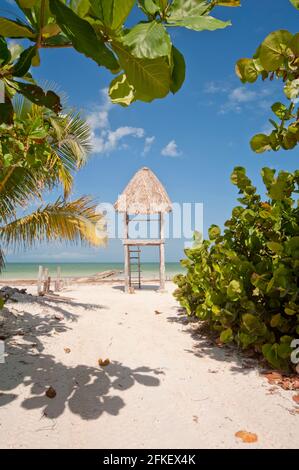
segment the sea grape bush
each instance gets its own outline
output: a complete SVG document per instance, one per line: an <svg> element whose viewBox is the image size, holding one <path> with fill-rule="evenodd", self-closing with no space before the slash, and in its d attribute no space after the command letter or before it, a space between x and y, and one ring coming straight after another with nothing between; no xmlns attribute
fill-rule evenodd
<svg viewBox="0 0 299 470"><path fill-rule="evenodd" d="M0 104L0 122L10 123L13 115L12 98L17 92L36 103L60 112L61 104L56 94L52 92L46 93L35 85L30 74L30 67L39 66L41 59L40 51L58 48L71 48L93 60L99 66L105 67L114 77L110 85L109 94L112 101L126 107L133 102L139 100L147 102L167 96L170 92L175 93L180 89L185 79L185 58L172 42L170 31L179 26L196 31L223 29L230 25L230 21L222 21L210 15L216 7L240 7L240 0L78 0L14 0L17 9L8 14L6 7L4 11L7 16L0 16L0 76L0 81L5 89L5 102ZM4 39L9 38L29 42L29 46L23 52L17 63L12 64L10 52ZM141 21L130 27L126 24L132 10L136 12L137 6L141 12Z"/></svg>
<svg viewBox="0 0 299 470"><path fill-rule="evenodd" d="M281 171L276 175L273 169L263 167L262 176L267 192L268 199L264 202L247 176L244 168L236 166L231 177L232 183L239 187L240 204L233 209L231 218L226 221L223 234L218 226L212 225L209 230L209 240L201 241L196 234L194 247L185 250L187 258L180 263L188 270L186 274L177 275L174 280L178 286L174 294L189 315L194 315L208 323L212 330L218 332L221 342L226 343L234 341L243 349L252 348L262 353L266 359L274 368L290 368L291 341L299 335L299 207L298 203L299 169L293 173Z"/></svg>
<svg viewBox="0 0 299 470"><path fill-rule="evenodd" d="M272 129L269 134L261 133L254 136L250 142L252 150L259 153L269 150L277 151L281 148L287 150L293 149L299 143L299 110L298 106L299 88L299 33L293 34L286 30L278 30L269 34L259 46L256 52L252 58L243 58L238 61L236 65L236 72L243 83L254 83L260 76L264 80L268 79L272 80L275 78L283 82L283 86L284 94L288 102L285 103L277 102L272 105L273 118L269 119ZM299 4L298 0L289 0L298 11L299 9Z"/></svg>

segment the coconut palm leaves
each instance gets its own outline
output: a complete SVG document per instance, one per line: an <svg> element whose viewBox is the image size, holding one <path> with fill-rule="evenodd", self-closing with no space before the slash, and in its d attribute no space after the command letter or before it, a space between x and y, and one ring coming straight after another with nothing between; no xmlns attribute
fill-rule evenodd
<svg viewBox="0 0 299 470"><path fill-rule="evenodd" d="M40 240L49 241L61 240L75 242L88 242L94 245L99 244L99 239L96 234L95 226L101 217L96 213L96 206L89 197L82 197L78 199L70 202L60 199L53 203L40 208L32 213L21 218L17 218L0 229L0 238L4 244L15 247L19 246L30 247Z"/></svg>
<svg viewBox="0 0 299 470"><path fill-rule="evenodd" d="M13 117L10 103L11 93L18 92L35 102L58 112L60 104L55 94L45 93L34 84L24 84L14 78L23 76L27 81L30 65L37 66L40 62L39 49L71 47L118 76L112 80L110 96L113 102L126 106L137 100L149 102L157 98L162 98L171 92L176 93L182 85L185 77L185 63L183 55L175 49L169 31L175 27L183 27L197 31L222 29L230 25L230 21L222 21L213 17L211 13L216 6L236 7L240 5L240 0L64 0L15 0L21 15L13 19L0 16L0 34L3 38L25 39L30 42L30 46L24 51L16 64L12 64L4 41L0 50L0 65L2 60L5 71L13 85L4 78L7 102L3 103L3 109L7 109L7 121ZM137 5L145 16L141 22L128 29L125 24L131 12Z"/></svg>
<svg viewBox="0 0 299 470"><path fill-rule="evenodd" d="M3 124L0 127L0 242L1 246L31 245L38 241L64 240L76 242L81 241L96 245L104 241L96 235L96 227L102 216L96 212L96 206L89 197L82 197L73 201L68 200L72 188L74 173L86 163L88 151L90 150L90 133L87 125L78 114L71 112L57 115L44 107L35 105L25 99L15 102L14 126ZM44 192L58 187L62 187L64 196L51 204L43 205L42 200ZM40 200L41 206L31 214L27 213L31 203L36 200ZM25 215L20 217L20 211L25 211Z"/></svg>
<svg viewBox="0 0 299 470"><path fill-rule="evenodd" d="M79 169L86 163L87 155L90 150L90 131L85 121L81 119L80 115L71 111L57 116L52 112L42 107L32 104L29 100L21 99L16 102L15 109L15 118L13 126L1 125L0 130L1 141L0 147L3 156L0 186L6 183L2 189L2 197L8 190L10 198L14 192L16 197L15 203L22 204L22 191L25 183L26 191L26 201L28 192L35 197L41 197L41 192L46 189L50 189L58 182L62 184L65 198L69 195L72 185L74 172ZM34 178L38 178L39 184L34 184ZM43 177L46 170L46 178Z"/></svg>

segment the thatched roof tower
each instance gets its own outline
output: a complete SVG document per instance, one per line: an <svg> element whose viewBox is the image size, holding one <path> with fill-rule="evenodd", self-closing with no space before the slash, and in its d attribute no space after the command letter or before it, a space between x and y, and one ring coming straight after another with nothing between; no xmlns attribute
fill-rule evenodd
<svg viewBox="0 0 299 470"><path fill-rule="evenodd" d="M116 211L131 214L154 214L168 212L172 211L172 204L166 191L162 184L153 172L148 167L144 167L135 173L135 174L119 197L114 206Z"/></svg>
<svg viewBox="0 0 299 470"><path fill-rule="evenodd" d="M172 211L172 204L165 189L159 180L149 168L144 167L137 171L119 197L114 206L117 211L124 214L124 234L123 238L124 252L124 270L125 292L131 292L136 278L139 288L141 288L140 248L147 246L158 246L160 254L160 291L164 291L165 287L165 254L164 213ZM130 215L136 220L136 216L141 215L147 215L145 221L149 222L151 214L159 214L159 239L131 239L129 236L129 223L132 222ZM137 273L137 278L132 276Z"/></svg>

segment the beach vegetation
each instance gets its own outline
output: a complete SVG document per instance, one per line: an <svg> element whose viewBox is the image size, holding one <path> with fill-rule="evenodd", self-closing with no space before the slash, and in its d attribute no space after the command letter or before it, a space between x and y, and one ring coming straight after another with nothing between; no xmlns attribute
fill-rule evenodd
<svg viewBox="0 0 299 470"><path fill-rule="evenodd" d="M163 98L170 93L176 93L181 87L185 79L185 62L183 54L173 44L171 32L176 26L198 31L212 31L225 28L230 25L230 21L223 21L210 15L216 7L235 7L240 5L240 0L172 0L112 0L15 0L19 13L0 17L0 86L4 87L5 100L0 106L1 121L8 123L13 119L12 97L18 93L38 104L45 106L58 113L61 109L61 103L56 93L50 90L46 92L34 82L29 68L37 66L41 63L40 49L71 48L91 59L114 75L109 88L109 94L112 101L125 107L137 100L148 102L158 98ZM30 44L15 61L6 43L7 38ZM141 21L129 27L126 23L134 7L139 7L141 14Z"/></svg>
<svg viewBox="0 0 299 470"><path fill-rule="evenodd" d="M36 242L62 240L73 242L81 241L96 245L104 241L97 236L96 227L102 217L96 210L96 204L88 195L70 200L74 174L86 163L90 144L90 132L88 126L78 113L66 111L57 115L45 107L39 106L22 97L14 101L14 117L12 126L4 123L0 125L0 244L2 248L32 247ZM60 187L63 193L52 202L43 203L43 194L50 196L52 191L56 193ZM29 210L34 203L36 208L33 212Z"/></svg>
<svg viewBox="0 0 299 470"><path fill-rule="evenodd" d="M174 280L178 286L174 295L189 315L197 316L200 320L204 320L222 343L234 342L243 349L253 348L258 352L262 353L269 364L276 368L286 369L290 367L291 341L299 335L299 214L298 200L299 186L299 171L292 172L280 171L277 175L274 169L263 168L262 176L267 194L266 200L259 195L242 167L235 167L230 180L239 190L238 204L232 211L231 218L225 222L223 231L217 225L212 225L209 230L209 239L202 241L199 235L195 234L194 247L185 250L186 258L181 262L188 272L184 275L179 273Z"/></svg>
<svg viewBox="0 0 299 470"><path fill-rule="evenodd" d="M292 149L299 143L299 109L298 105L299 89L299 32L294 34L286 30L278 30L270 33L258 47L252 58L243 58L239 60L236 65L236 72L243 83L254 83L260 76L263 81L276 79L281 80L283 87L285 102L275 102L271 107L272 115L269 120L271 127L271 131L267 133L259 133L252 138L250 144L253 151L257 153L261 153L267 151L277 151L281 149L288 150ZM297 0L290 0L294 7L299 11L299 4Z"/></svg>

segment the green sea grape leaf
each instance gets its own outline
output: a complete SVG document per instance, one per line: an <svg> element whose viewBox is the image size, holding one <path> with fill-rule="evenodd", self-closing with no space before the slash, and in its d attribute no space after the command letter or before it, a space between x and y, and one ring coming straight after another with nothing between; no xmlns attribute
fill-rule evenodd
<svg viewBox="0 0 299 470"><path fill-rule="evenodd" d="M170 18L177 19L188 17L199 17L207 12L208 8L207 0L174 0L171 5L169 11Z"/></svg>
<svg viewBox="0 0 299 470"><path fill-rule="evenodd" d="M254 334L260 336L264 336L267 330L267 329L264 323L262 323L259 319L259 318L252 314L248 313L242 316L243 323L246 328L250 333L250 334Z"/></svg>
<svg viewBox="0 0 299 470"><path fill-rule="evenodd" d="M13 106L10 99L6 95L5 100L5 102L4 103L0 103L0 124L4 123L9 125L13 123L13 119L14 113Z"/></svg>
<svg viewBox="0 0 299 470"><path fill-rule="evenodd" d="M163 98L169 93L171 80L170 69L169 65L163 57L158 57L154 59L137 58L126 48L120 43L114 43L113 47L119 58L120 63L125 72L128 82L134 87L136 94L136 99L138 99L138 93L140 97L139 99L145 99L147 102L157 98Z"/></svg>
<svg viewBox="0 0 299 470"><path fill-rule="evenodd" d="M269 196L274 200L283 200L289 187L289 174L288 172L280 171L280 172L277 178L273 183L269 191Z"/></svg>
<svg viewBox="0 0 299 470"><path fill-rule="evenodd" d="M278 314L273 315L271 318L270 324L272 327L276 327L280 324L281 320L281 314L278 313Z"/></svg>
<svg viewBox="0 0 299 470"><path fill-rule="evenodd" d="M279 344L275 343L273 345L269 343L267 343L262 346L262 352L264 356L267 360L273 367L281 369L281 367L282 369L284 364L283 360L279 357L278 350Z"/></svg>
<svg viewBox="0 0 299 470"><path fill-rule="evenodd" d="M220 236L221 235L221 231L219 226L213 224L209 229L209 236L210 240L214 240Z"/></svg>
<svg viewBox="0 0 299 470"><path fill-rule="evenodd" d="M2 66L8 63L11 59L11 53L8 47L6 40L2 37L0 35L0 65L2 65Z"/></svg>
<svg viewBox="0 0 299 470"><path fill-rule="evenodd" d="M13 69L13 75L17 77L22 77L27 73L31 66L32 60L35 57L36 53L36 46L32 46L24 50L21 54L18 60L14 66Z"/></svg>
<svg viewBox="0 0 299 470"><path fill-rule="evenodd" d="M220 341L223 343L228 343L232 341L233 339L233 333L231 328L227 328L226 330L222 331L221 335L220 336Z"/></svg>
<svg viewBox="0 0 299 470"><path fill-rule="evenodd" d="M253 335L247 334L243 332L239 332L238 335L238 339L241 344L242 348L244 349L248 348L248 346L254 343L257 339L257 337Z"/></svg>
<svg viewBox="0 0 299 470"><path fill-rule="evenodd" d="M285 30L279 30L273 32L268 35L261 45L259 51L259 58L262 65L266 71L270 72L278 69L284 62L286 49L292 39L293 35L289 31Z"/></svg>
<svg viewBox="0 0 299 470"><path fill-rule="evenodd" d="M123 106L128 106L133 102L135 98L134 89L132 85L130 85L125 74L123 73L114 79L111 83L109 89L109 96L112 102L119 104Z"/></svg>
<svg viewBox="0 0 299 470"><path fill-rule="evenodd" d="M113 53L105 44L102 40L98 38L94 30L88 21L81 18L68 7L59 0L51 0L50 6L52 12L55 16L57 22L62 30L72 43L75 49L95 61L99 65L105 66L108 69L113 72L117 72L119 69L119 65Z"/></svg>
<svg viewBox="0 0 299 470"><path fill-rule="evenodd" d="M251 138L250 145L253 151L255 151L257 153L262 153L267 150L271 150L270 140L269 137L265 134L263 134L262 133L255 135L252 139Z"/></svg>
<svg viewBox="0 0 299 470"><path fill-rule="evenodd" d="M70 8L78 15L83 18L87 16L89 14L91 7L91 5L90 0L71 0L70 3Z"/></svg>
<svg viewBox="0 0 299 470"><path fill-rule="evenodd" d="M232 280L229 284L227 288L227 295L230 300L235 301L239 300L242 294L243 290L242 286L240 282L236 280Z"/></svg>
<svg viewBox="0 0 299 470"><path fill-rule="evenodd" d="M102 21L104 25L113 30L118 30L123 24L127 18L131 11L135 3L135 0L89 0L91 6L97 17Z"/></svg>
<svg viewBox="0 0 299 470"><path fill-rule="evenodd" d="M186 66L184 57L178 49L174 46L172 46L172 67L171 84L170 88L172 93L175 94L182 86L185 80L185 76Z"/></svg>
<svg viewBox="0 0 299 470"><path fill-rule="evenodd" d="M171 17L167 19L168 24L181 27L185 27L185 28L197 31L202 31L206 30L210 31L214 31L218 29L223 29L231 25L231 21L223 21L215 18L211 16L202 16L198 17L185 17L187 18L173 20Z"/></svg>
<svg viewBox="0 0 299 470"><path fill-rule="evenodd" d="M261 173L263 180L264 183L268 191L270 188L274 181L275 170L270 168L264 167L261 172Z"/></svg>
<svg viewBox="0 0 299 470"><path fill-rule="evenodd" d="M295 55L297 57L299 57L299 33L296 33L293 37L289 44L289 47Z"/></svg>
<svg viewBox="0 0 299 470"><path fill-rule="evenodd" d="M283 246L279 243L272 241L270 242L268 242L267 245L270 250L277 254L281 254L283 251Z"/></svg>
<svg viewBox="0 0 299 470"><path fill-rule="evenodd" d="M163 25L155 21L145 23L140 23L132 28L127 34L122 37L122 42L131 52L135 57L142 58L154 58L166 56L166 57L170 57L171 51L171 40Z"/></svg>
<svg viewBox="0 0 299 470"><path fill-rule="evenodd" d="M36 37L36 33L30 28L26 25L18 21L14 21L3 17L0 17L0 36L1 36L9 38L25 38L32 39Z"/></svg>
<svg viewBox="0 0 299 470"><path fill-rule="evenodd" d="M174 0L170 6L166 20L169 25L181 26L198 31L207 30L213 31L213 30L225 28L232 23L229 21L222 21L210 16L206 16L209 10L209 4L204 0Z"/></svg>
<svg viewBox="0 0 299 470"><path fill-rule="evenodd" d="M299 236L295 236L291 238L285 243L285 249L287 254L295 259L299 259Z"/></svg>
<svg viewBox="0 0 299 470"><path fill-rule="evenodd" d="M139 0L139 3L141 7L144 12L154 16L159 12L160 8L158 4L153 0Z"/></svg>
<svg viewBox="0 0 299 470"><path fill-rule="evenodd" d="M255 65L255 61L252 59L246 58L242 58L237 61L235 68L236 73L243 83L247 82L252 83L256 81L258 77L258 71Z"/></svg>
<svg viewBox="0 0 299 470"><path fill-rule="evenodd" d="M299 95L299 80L297 77L297 79L290 81L292 80L287 81L284 87L284 92L287 98L291 100L292 100L296 99Z"/></svg>
<svg viewBox="0 0 299 470"><path fill-rule="evenodd" d="M299 0L290 0L290 1L295 8L299 10Z"/></svg>
<svg viewBox="0 0 299 470"><path fill-rule="evenodd" d="M21 8L31 8L35 6L38 2L40 0L18 0L18 2Z"/></svg>
<svg viewBox="0 0 299 470"><path fill-rule="evenodd" d="M284 104L280 102L275 102L271 107L272 110L277 117L282 120L286 120L290 119L291 115L291 114L288 109Z"/></svg>

